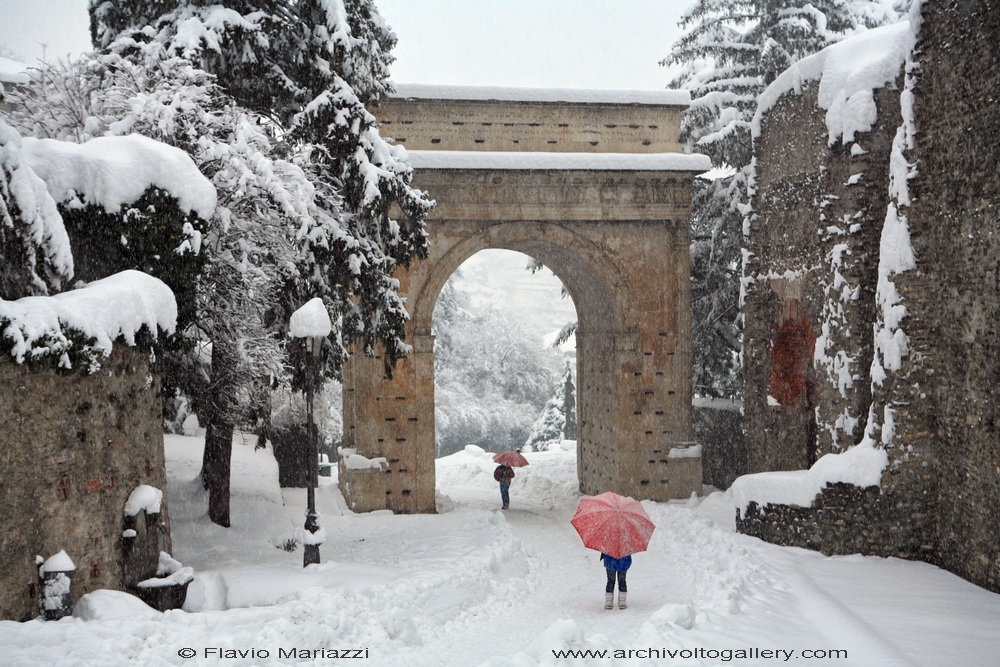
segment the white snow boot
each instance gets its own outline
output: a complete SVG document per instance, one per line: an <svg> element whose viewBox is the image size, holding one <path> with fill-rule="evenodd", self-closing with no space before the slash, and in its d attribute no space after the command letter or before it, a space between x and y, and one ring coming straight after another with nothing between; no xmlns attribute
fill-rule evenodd
<svg viewBox="0 0 1000 667"><path fill-rule="evenodd" d="M605 608L607 610L613 609L613 604L614 594L612 593L606 593Z"/></svg>
<svg viewBox="0 0 1000 667"><path fill-rule="evenodd" d="M623 610L627 608L627 593L619 591L618 597L619 609Z"/></svg>

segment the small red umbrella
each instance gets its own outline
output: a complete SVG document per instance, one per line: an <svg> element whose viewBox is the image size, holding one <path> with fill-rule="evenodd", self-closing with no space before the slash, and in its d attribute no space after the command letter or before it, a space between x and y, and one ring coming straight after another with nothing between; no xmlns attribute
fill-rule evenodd
<svg viewBox="0 0 1000 667"><path fill-rule="evenodd" d="M499 464L511 467L521 467L529 465L528 460L518 452L514 451L504 451L497 454L493 457L493 461Z"/></svg>
<svg viewBox="0 0 1000 667"><path fill-rule="evenodd" d="M599 551L617 559L646 550L650 538L655 527L645 511L638 501L611 492L607 492L596 496L581 499L571 523L580 535L585 547Z"/></svg>

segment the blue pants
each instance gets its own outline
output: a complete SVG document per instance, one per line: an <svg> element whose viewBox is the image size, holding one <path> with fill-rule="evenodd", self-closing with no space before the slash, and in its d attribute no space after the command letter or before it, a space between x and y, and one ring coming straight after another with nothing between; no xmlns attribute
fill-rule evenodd
<svg viewBox="0 0 1000 667"><path fill-rule="evenodd" d="M500 492L503 506L509 506L509 484L500 484Z"/></svg>
<svg viewBox="0 0 1000 667"><path fill-rule="evenodd" d="M619 592L623 593L627 592L626 575L627 571L623 570L617 571L606 567L607 579L606 593L614 593L616 576Z"/></svg>

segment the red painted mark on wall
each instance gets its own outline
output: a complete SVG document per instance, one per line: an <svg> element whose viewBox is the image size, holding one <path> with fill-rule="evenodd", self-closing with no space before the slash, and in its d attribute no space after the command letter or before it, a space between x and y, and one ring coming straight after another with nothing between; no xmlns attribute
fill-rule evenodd
<svg viewBox="0 0 1000 667"><path fill-rule="evenodd" d="M778 320L773 330L773 342L769 351L771 369L768 394L784 406L807 406L815 403L814 389L812 363L815 338L809 316L798 300L793 299L785 302L778 316Z"/></svg>

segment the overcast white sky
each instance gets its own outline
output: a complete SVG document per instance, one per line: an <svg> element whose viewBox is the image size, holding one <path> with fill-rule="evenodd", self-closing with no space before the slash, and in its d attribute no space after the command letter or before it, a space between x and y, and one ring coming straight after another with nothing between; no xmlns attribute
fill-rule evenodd
<svg viewBox="0 0 1000 667"><path fill-rule="evenodd" d="M374 0L377 6L399 38L391 75L396 82L480 85L658 90L666 86L671 74L658 64L680 33L676 21L695 0ZM87 0L0 0L0 45L13 51L21 60L32 63L45 56L51 59L89 49Z"/></svg>

